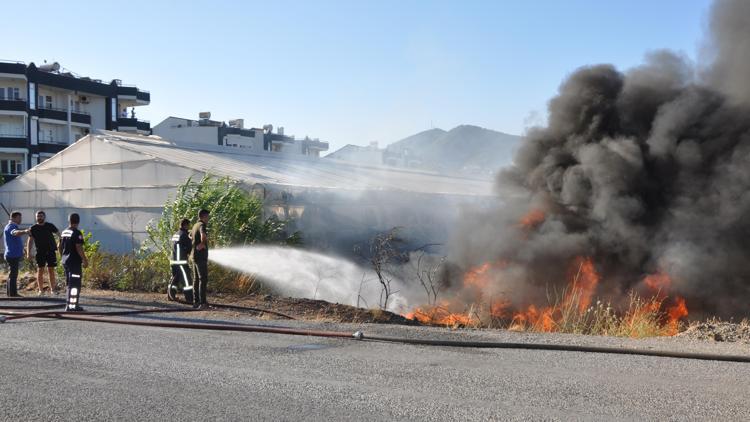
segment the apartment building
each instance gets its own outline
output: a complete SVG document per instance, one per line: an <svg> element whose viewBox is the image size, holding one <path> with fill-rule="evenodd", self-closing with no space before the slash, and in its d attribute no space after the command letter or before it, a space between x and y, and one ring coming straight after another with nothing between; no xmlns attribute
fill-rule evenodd
<svg viewBox="0 0 750 422"><path fill-rule="evenodd" d="M150 93L134 86L124 85L118 78L107 83L101 80L78 76L62 69L58 63L37 66L33 63L12 62L0 61L0 173L7 182L23 172L59 152L93 130L102 129L145 134L151 134L149 122L135 118L135 107L150 104Z"/></svg>
<svg viewBox="0 0 750 422"><path fill-rule="evenodd" d="M176 143L194 146L203 145L236 148L250 152L264 151L285 154L319 157L321 152L328 150L329 146L328 142L308 138L297 139L293 136L285 135L283 127L279 127L275 133L272 125L265 125L261 128L244 128L244 119L231 120L227 123L210 119L210 112L200 113L199 120L195 120L176 117L169 117L155 126L153 130L153 134Z"/></svg>

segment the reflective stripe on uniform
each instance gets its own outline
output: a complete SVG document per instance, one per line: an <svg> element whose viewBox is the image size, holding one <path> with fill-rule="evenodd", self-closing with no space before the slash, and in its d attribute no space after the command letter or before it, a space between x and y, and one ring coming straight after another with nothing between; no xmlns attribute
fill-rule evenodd
<svg viewBox="0 0 750 422"><path fill-rule="evenodd" d="M170 265L187 265L188 263L188 261L187 260L181 261L171 261L170 259Z"/></svg>
<svg viewBox="0 0 750 422"><path fill-rule="evenodd" d="M185 287L183 290L192 290L193 287L188 285L188 279L184 266L180 266L181 272L182 270L183 278L184 282L186 286Z"/></svg>

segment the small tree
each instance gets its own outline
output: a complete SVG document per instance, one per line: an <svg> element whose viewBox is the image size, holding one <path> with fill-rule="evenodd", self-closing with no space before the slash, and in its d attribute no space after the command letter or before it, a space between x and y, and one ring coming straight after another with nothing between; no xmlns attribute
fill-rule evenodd
<svg viewBox="0 0 750 422"><path fill-rule="evenodd" d="M446 259L445 255L436 259L434 256L427 255L423 250L419 250L415 266L417 278L427 294L427 303L431 306L435 305L437 301L437 297L444 287L439 277Z"/></svg>
<svg viewBox="0 0 750 422"><path fill-rule="evenodd" d="M355 252L358 252L368 263L375 273L381 286L380 303L381 309L385 310L392 295L399 292L392 287L393 278L391 269L394 264L402 263L408 260L404 253L399 248L405 241L399 237L399 227L394 227L386 232L375 235L370 241L366 252L360 247L355 247Z"/></svg>

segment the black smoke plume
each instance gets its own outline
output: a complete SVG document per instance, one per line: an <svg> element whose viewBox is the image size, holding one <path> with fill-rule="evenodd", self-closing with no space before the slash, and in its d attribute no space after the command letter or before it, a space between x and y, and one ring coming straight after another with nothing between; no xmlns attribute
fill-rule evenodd
<svg viewBox="0 0 750 422"><path fill-rule="evenodd" d="M622 72L607 64L579 68L561 85L559 94L549 104L547 127L530 130L511 167L502 171L496 184L500 205L489 211L477 211L464 217L452 246L452 261L465 269L487 262L500 264L491 289L519 305L542 300L550 285L566 283L571 263L579 256L591 257L602 280L596 295L613 298L639 286L646 275L662 272L672 277L671 293L686 297L690 309L721 315L747 315L750 308L750 2L742 0L719 0L712 6L707 63L692 64L687 58L667 50L650 53L642 66ZM523 226L518 222L533 209L544 213L544 220Z"/></svg>

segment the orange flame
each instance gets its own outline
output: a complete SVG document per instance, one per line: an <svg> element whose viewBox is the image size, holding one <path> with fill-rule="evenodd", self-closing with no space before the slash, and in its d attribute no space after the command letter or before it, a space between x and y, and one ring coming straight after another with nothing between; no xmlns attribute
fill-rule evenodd
<svg viewBox="0 0 750 422"><path fill-rule="evenodd" d="M532 209L520 218L519 224L523 227L527 229L532 228L542 223L546 218L545 214L542 210L538 209Z"/></svg>
<svg viewBox="0 0 750 422"><path fill-rule="evenodd" d="M584 313L591 303L592 298L600 278L595 269L592 259L589 257L579 257L576 259L578 269L576 274L572 281L572 285L565 299L567 305L571 304L577 299L579 312ZM575 295L579 296L576 298Z"/></svg>
<svg viewBox="0 0 750 422"><path fill-rule="evenodd" d="M667 318L668 331L668 335L676 335L679 331L679 324L680 320L688 316L688 309L684 298L678 296L675 299L675 304L667 308L666 312Z"/></svg>
<svg viewBox="0 0 750 422"><path fill-rule="evenodd" d="M503 298L485 302L485 312L489 309L489 317L504 320L510 320L509 329L514 330L556 331L563 326L565 315L570 316L572 311L582 316L589 310L600 281L600 276L596 270L593 260L589 257L576 257L570 267L566 293L560 301L552 306L540 307L532 303L516 309L511 302ZM623 316L624 320L634 326L644 318L661 318L665 334L672 335L677 334L681 320L689 314L684 297L676 297L672 300L667 300L672 281L668 274L661 272L645 276L642 283L654 294L652 298L638 305ZM467 312L467 303L457 297L451 300L445 300L428 307L418 308L404 316L426 324L453 326L478 326L487 315L476 312L473 304ZM468 270L463 277L464 288L471 288L466 292L475 294L475 303L483 303L483 297L492 280L491 275L493 269L508 267L508 262L503 261L491 264L486 263ZM637 335L635 329L631 335Z"/></svg>
<svg viewBox="0 0 750 422"><path fill-rule="evenodd" d="M671 287L672 281L669 275L665 273L661 272L656 272L658 273L648 275L644 277L643 282L649 289L653 293L659 297L666 297Z"/></svg>
<svg viewBox="0 0 750 422"><path fill-rule="evenodd" d="M479 289L483 289L487 287L489 280L486 273L490 268L490 263L486 263L482 265L471 269L464 274L463 280L464 286L471 286L475 287Z"/></svg>

